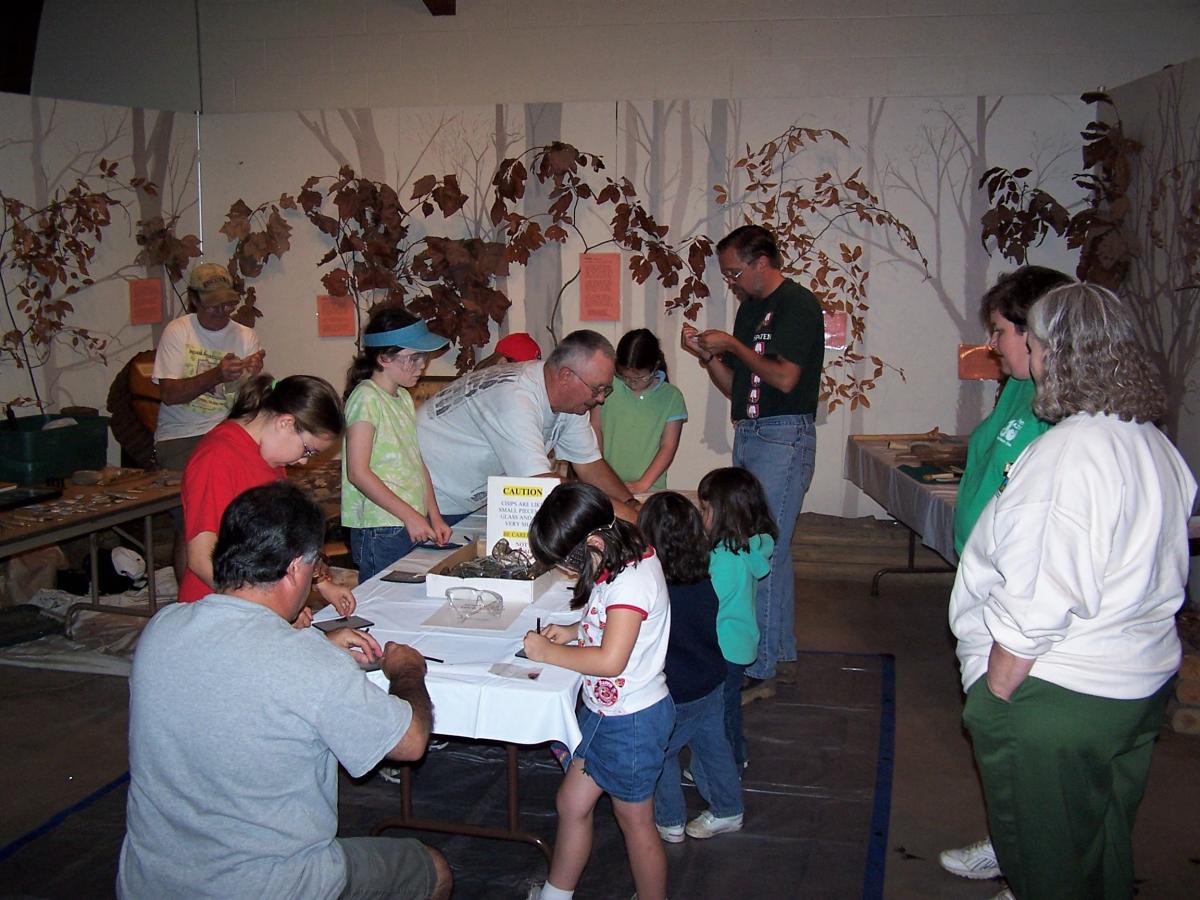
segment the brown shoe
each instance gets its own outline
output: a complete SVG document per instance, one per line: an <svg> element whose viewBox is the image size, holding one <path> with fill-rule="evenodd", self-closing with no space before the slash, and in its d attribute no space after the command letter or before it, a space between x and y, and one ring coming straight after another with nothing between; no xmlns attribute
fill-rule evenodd
<svg viewBox="0 0 1200 900"><path fill-rule="evenodd" d="M798 680L798 664L796 660L790 661L777 661L776 679L781 683L786 684L795 684Z"/></svg>
<svg viewBox="0 0 1200 900"><path fill-rule="evenodd" d="M759 679L747 678L744 682L741 691L741 706L746 705L760 699L769 699L776 694L775 679Z"/></svg>

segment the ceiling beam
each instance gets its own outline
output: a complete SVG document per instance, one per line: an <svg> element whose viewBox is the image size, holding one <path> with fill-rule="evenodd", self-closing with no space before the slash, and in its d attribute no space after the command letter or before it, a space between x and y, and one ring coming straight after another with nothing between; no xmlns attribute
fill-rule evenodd
<svg viewBox="0 0 1200 900"><path fill-rule="evenodd" d="M456 0L424 0L424 4L433 16L452 16L456 14Z"/></svg>

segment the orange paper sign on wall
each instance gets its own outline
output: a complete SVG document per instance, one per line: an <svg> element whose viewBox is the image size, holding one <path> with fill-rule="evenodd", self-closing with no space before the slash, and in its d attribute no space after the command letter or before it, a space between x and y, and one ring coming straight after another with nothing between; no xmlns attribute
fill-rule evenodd
<svg viewBox="0 0 1200 900"><path fill-rule="evenodd" d="M978 345L960 344L958 351L958 376L960 380L999 380L1003 375L998 357L992 353L987 344Z"/></svg>
<svg viewBox="0 0 1200 900"><path fill-rule="evenodd" d="M842 311L824 313L824 348L834 350L844 350L847 345L848 323L848 315Z"/></svg>
<svg viewBox="0 0 1200 900"><path fill-rule="evenodd" d="M163 321L163 290L161 280L156 278L129 280L130 322L134 325L154 324Z"/></svg>
<svg viewBox="0 0 1200 900"><path fill-rule="evenodd" d="M585 321L616 321L620 319L621 257L618 253L582 253L580 257L580 320Z"/></svg>
<svg viewBox="0 0 1200 900"><path fill-rule="evenodd" d="M317 295L318 337L354 337L356 333L356 309L353 298L349 296L337 297L326 295Z"/></svg>

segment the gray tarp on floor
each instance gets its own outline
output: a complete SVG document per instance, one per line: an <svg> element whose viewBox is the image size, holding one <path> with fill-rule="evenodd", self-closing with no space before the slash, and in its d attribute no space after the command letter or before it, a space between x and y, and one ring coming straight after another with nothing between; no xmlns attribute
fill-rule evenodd
<svg viewBox="0 0 1200 900"><path fill-rule="evenodd" d="M667 847L670 897L733 899L740 896L843 898L864 896L864 870L871 845L880 741L883 657L857 654L801 654L798 684L781 685L777 697L745 707L751 761L745 777L746 825L742 832ZM7 891L45 897L98 897L110 894L122 835L125 788L120 785L0 863L0 881ZM453 741L447 749L430 753L415 774L415 815L432 818L455 818L501 825L505 812L504 752L499 746ZM455 898L524 898L529 881L545 879L545 864L539 851L530 845L433 834L417 835L443 851L456 874ZM634 891L620 835L606 799L597 808L593 856L576 893L577 900L626 900ZM562 772L547 749L535 748L521 752L522 826L552 842L555 828L554 797ZM342 775L340 811L341 835L367 835L373 824L398 810L399 787L373 775L357 783ZM691 816L703 807L696 790L684 790ZM397 830L387 834L398 837L416 834ZM888 796L880 798L886 813Z"/></svg>

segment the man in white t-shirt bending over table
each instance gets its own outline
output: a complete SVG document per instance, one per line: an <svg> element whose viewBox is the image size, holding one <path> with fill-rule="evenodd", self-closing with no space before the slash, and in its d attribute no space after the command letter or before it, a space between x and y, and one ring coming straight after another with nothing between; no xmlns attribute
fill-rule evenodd
<svg viewBox="0 0 1200 900"><path fill-rule="evenodd" d="M609 340L592 330L579 330L567 335L545 362L536 361L499 365L470 373L439 392L420 407L417 416L418 438L442 514L449 520L474 511L486 502L488 476L530 477L553 474L549 454L571 463L580 479L605 491L622 517L636 520L636 499L603 458L588 418L589 410L602 404L612 391L615 352Z"/></svg>

